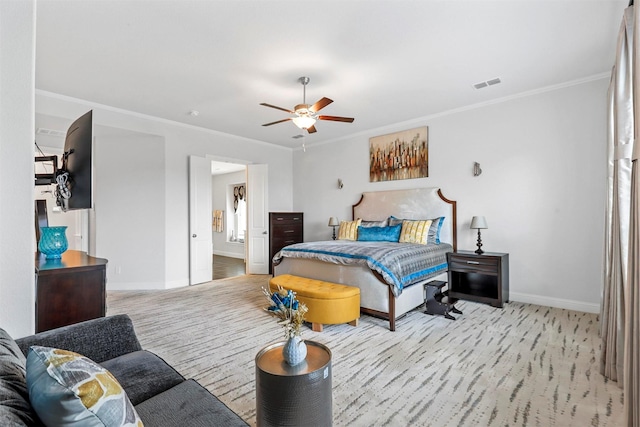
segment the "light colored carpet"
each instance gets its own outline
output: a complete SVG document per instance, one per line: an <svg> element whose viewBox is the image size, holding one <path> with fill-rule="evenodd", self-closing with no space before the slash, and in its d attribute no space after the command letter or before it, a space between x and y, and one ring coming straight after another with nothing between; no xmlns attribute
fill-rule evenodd
<svg viewBox="0 0 640 427"><path fill-rule="evenodd" d="M332 350L333 417L335 426L617 426L622 424L623 393L616 383L606 381L598 372L599 343L597 315L512 302L500 309L461 300L457 305L464 313L455 322L413 311L397 323L397 331L390 332L386 321L363 315L359 326L332 325L319 334L305 327L303 338L323 343ZM243 276L175 290L108 293L108 315L126 313L131 316L143 347L161 356L185 376L196 379L251 425L255 425L255 356L266 344L283 339L281 328L262 308L268 304L260 289L267 286L270 276Z"/></svg>

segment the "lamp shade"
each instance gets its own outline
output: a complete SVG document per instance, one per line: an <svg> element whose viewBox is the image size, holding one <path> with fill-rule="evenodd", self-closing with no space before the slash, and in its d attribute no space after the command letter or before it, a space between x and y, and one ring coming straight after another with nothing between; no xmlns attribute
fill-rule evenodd
<svg viewBox="0 0 640 427"><path fill-rule="evenodd" d="M330 217L329 221L328 226L338 226L339 224L338 218L336 217Z"/></svg>
<svg viewBox="0 0 640 427"><path fill-rule="evenodd" d="M474 216L472 219L470 227L472 229L488 229L488 226L486 220L484 216Z"/></svg>

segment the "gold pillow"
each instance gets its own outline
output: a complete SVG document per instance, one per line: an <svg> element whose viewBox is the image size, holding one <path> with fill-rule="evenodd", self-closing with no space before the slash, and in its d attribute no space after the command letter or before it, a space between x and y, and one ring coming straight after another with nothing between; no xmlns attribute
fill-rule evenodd
<svg viewBox="0 0 640 427"><path fill-rule="evenodd" d="M402 224L402 228L399 240L400 243L410 243L427 244L427 241L429 230L432 220L403 220Z"/></svg>
<svg viewBox="0 0 640 427"><path fill-rule="evenodd" d="M341 221L339 226L338 239L341 240L353 240L353 241L357 240L357 234L358 226L360 226L362 220L359 218L354 221Z"/></svg>

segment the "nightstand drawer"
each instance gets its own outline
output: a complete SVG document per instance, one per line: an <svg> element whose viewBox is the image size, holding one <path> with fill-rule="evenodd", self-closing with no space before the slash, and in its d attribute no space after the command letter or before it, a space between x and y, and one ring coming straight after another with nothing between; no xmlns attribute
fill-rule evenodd
<svg viewBox="0 0 640 427"><path fill-rule="evenodd" d="M488 258L476 257L470 258L458 256L452 256L450 262L449 269L455 271L462 271L481 272L493 274L498 274L498 264L499 260L496 258Z"/></svg>

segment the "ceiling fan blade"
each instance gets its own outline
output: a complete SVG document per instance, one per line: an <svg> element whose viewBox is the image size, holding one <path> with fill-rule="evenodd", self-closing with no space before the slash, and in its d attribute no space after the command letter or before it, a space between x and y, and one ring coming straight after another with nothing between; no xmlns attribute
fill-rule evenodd
<svg viewBox="0 0 640 427"><path fill-rule="evenodd" d="M273 122L264 124L261 126L268 126L284 122L292 120L292 118L287 118L285 119L280 120Z"/></svg>
<svg viewBox="0 0 640 427"><path fill-rule="evenodd" d="M265 103L261 103L260 105L276 109L287 112L293 114L294 114L294 111L280 107Z"/></svg>
<svg viewBox="0 0 640 427"><path fill-rule="evenodd" d="M312 106L311 106L309 110L313 112L317 112L328 105L334 101L328 98L324 97L318 101Z"/></svg>
<svg viewBox="0 0 640 427"><path fill-rule="evenodd" d="M312 126L308 128L307 127L307 131L309 134L317 132L317 129L316 131L315 126Z"/></svg>
<svg viewBox="0 0 640 427"><path fill-rule="evenodd" d="M351 123L355 120L353 118L334 116L321 115L317 117L317 119L322 120L332 121L345 122Z"/></svg>

